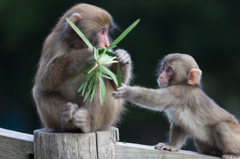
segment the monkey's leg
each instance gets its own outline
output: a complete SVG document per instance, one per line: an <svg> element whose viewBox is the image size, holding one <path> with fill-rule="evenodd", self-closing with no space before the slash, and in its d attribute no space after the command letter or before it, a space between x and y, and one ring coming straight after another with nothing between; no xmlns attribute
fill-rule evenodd
<svg viewBox="0 0 240 159"><path fill-rule="evenodd" d="M163 150L174 151L178 151L182 146L185 142L187 138L187 136L186 132L177 125L173 123L171 123L170 134L170 138L168 143L160 143L154 147L156 148L154 149Z"/></svg>
<svg viewBox="0 0 240 159"><path fill-rule="evenodd" d="M36 85L33 89L33 95L36 102L37 108L38 111L42 122L43 123L45 128L52 131L56 131L73 130L77 128L75 126L69 122L68 123L64 122L67 120L63 120L64 118L67 114L63 115L62 110L64 106L67 102L67 100L57 92L53 92L49 93L44 91L38 87ZM69 113L74 113L76 106L72 104L71 109L74 110L74 111L70 111L68 110Z"/></svg>
<svg viewBox="0 0 240 159"><path fill-rule="evenodd" d="M231 121L229 122L222 122L215 125L213 129L214 137L216 143L218 148L223 152L223 156L222 157L223 159L232 158L239 158L240 156L240 128L238 124L235 122Z"/></svg>
<svg viewBox="0 0 240 159"><path fill-rule="evenodd" d="M100 97L98 93L100 88L101 87L97 86L96 91L96 93L91 103L89 98L82 105L78 104L80 108L76 111L74 115L73 124L79 128L84 132L90 132L99 130L103 130L116 123L120 119L121 113L124 109L122 106L122 100L115 100L111 95L114 90L114 89L111 84L111 81L107 80L105 80L106 95L105 102L101 105L99 97Z"/></svg>
<svg viewBox="0 0 240 159"><path fill-rule="evenodd" d="M195 145L197 148L198 152L211 155L216 156L222 156L222 152L218 149L217 150L216 146L207 144L208 143L203 143L202 141L195 139L194 140Z"/></svg>

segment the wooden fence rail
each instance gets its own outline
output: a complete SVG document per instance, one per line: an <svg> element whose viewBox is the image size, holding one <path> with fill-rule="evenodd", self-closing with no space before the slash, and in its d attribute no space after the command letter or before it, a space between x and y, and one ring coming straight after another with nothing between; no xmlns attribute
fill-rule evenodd
<svg viewBox="0 0 240 159"><path fill-rule="evenodd" d="M217 157L209 156L201 154L195 152L185 151L174 152L154 150L153 146L142 145L129 143L125 143L119 142L119 134L118 129L112 127L105 131L100 131L88 133L52 133L48 132L43 129L35 130L34 135L17 132L0 128L0 159L68 159L134 159L200 159L220 159Z"/></svg>

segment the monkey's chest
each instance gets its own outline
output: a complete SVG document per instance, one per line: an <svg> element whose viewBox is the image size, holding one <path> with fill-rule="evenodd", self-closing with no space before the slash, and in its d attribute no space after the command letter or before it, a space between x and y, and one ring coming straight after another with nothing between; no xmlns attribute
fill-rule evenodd
<svg viewBox="0 0 240 159"><path fill-rule="evenodd" d="M202 120L198 117L198 115L193 113L190 109L182 109L178 107L178 109L169 109L165 111L168 117L170 122L175 124L182 128L187 134L194 138L203 139L210 140L208 139L212 137L209 134L210 131L208 127L205 127L205 125Z"/></svg>

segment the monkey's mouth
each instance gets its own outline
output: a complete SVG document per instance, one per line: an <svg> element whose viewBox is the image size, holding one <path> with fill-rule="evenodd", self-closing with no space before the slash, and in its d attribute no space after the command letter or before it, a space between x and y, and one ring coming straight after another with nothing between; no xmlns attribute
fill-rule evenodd
<svg viewBox="0 0 240 159"><path fill-rule="evenodd" d="M160 87L163 88L168 87L168 83L160 83Z"/></svg>

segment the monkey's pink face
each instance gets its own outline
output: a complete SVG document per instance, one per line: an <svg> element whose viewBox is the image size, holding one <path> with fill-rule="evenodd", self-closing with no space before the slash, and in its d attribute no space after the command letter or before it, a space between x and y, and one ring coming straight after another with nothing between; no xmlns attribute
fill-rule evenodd
<svg viewBox="0 0 240 159"><path fill-rule="evenodd" d="M167 65L164 65L162 69L162 73L160 75L158 81L160 87L163 88L168 87L169 85L170 79L173 75L174 71L173 73L173 68L170 66L166 64Z"/></svg>
<svg viewBox="0 0 240 159"><path fill-rule="evenodd" d="M106 48L110 45L108 37L108 28L104 28L102 29L97 32L98 44L97 43L96 48Z"/></svg>

